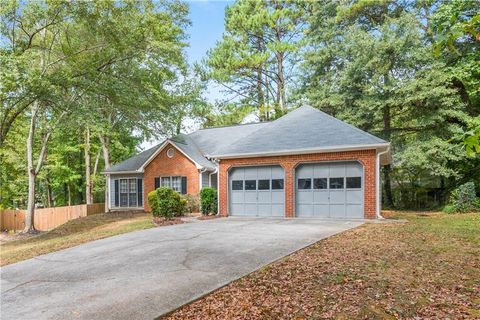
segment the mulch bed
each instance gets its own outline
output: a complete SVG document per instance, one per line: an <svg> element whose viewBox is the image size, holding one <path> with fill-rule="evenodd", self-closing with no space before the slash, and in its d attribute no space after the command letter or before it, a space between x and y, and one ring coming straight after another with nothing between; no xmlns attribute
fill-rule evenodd
<svg viewBox="0 0 480 320"><path fill-rule="evenodd" d="M419 227L414 223L402 224L368 224L321 241L259 270L167 315L164 319L480 319L480 248L473 240L465 241L460 233L444 234L433 232L427 226Z"/></svg>
<svg viewBox="0 0 480 320"><path fill-rule="evenodd" d="M173 225L185 223L179 218L167 219L158 217L154 217L153 219L153 223L158 227L163 226Z"/></svg>
<svg viewBox="0 0 480 320"><path fill-rule="evenodd" d="M221 218L220 216L216 215L209 215L207 216L203 215L199 217L198 216L197 220L210 220L214 219Z"/></svg>

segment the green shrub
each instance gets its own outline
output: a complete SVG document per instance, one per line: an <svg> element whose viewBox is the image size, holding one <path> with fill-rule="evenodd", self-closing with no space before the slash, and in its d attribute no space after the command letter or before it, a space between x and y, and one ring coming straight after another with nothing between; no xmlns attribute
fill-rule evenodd
<svg viewBox="0 0 480 320"><path fill-rule="evenodd" d="M182 199L178 193L172 189L165 187L161 187L156 190L157 199L158 203L158 212L153 214L156 216L160 216L169 219L173 218L173 217L182 215L186 204L186 200Z"/></svg>
<svg viewBox="0 0 480 320"><path fill-rule="evenodd" d="M444 205L443 211L444 213L451 214L456 212L457 211L455 206L450 204L445 206Z"/></svg>
<svg viewBox="0 0 480 320"><path fill-rule="evenodd" d="M215 189L208 187L204 187L200 192L200 201L201 213L204 215L212 214L216 214L217 212L217 192Z"/></svg>
<svg viewBox="0 0 480 320"><path fill-rule="evenodd" d="M182 196L182 198L186 201L185 212L186 213L192 213L199 212L199 203L198 196L194 196L189 194L187 194Z"/></svg>
<svg viewBox="0 0 480 320"><path fill-rule="evenodd" d="M456 189L452 192L449 204L444 208L452 212L449 213L458 212L466 212L474 210L477 206L480 200L476 196L475 188L475 184L472 182L468 182L462 185L461 185Z"/></svg>
<svg viewBox="0 0 480 320"><path fill-rule="evenodd" d="M149 192L147 196L148 205L150 206L153 215L158 215L158 204L157 195L155 190Z"/></svg>

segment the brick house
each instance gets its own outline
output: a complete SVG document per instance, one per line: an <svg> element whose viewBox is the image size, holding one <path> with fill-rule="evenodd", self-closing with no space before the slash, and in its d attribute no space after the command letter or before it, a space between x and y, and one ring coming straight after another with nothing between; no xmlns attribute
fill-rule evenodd
<svg viewBox="0 0 480 320"><path fill-rule="evenodd" d="M109 168L104 172L107 176L109 195L108 203L111 210L126 209L149 209L145 194L161 186L167 186L182 194L197 195L202 187L209 186L218 189L219 214L237 216L311 217L330 218L375 218L380 216L380 167L391 162L389 143L311 107L303 106L272 122L268 122L202 129L189 134L179 134L135 156Z"/></svg>

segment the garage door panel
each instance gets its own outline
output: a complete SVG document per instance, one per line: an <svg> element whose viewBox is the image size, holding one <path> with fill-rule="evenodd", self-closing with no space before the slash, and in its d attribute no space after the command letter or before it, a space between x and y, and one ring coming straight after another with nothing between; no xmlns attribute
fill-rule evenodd
<svg viewBox="0 0 480 320"><path fill-rule="evenodd" d="M244 195L242 191L242 193L236 192L232 192L231 195L231 202L234 203L243 203L244 201Z"/></svg>
<svg viewBox="0 0 480 320"><path fill-rule="evenodd" d="M257 204L255 203L253 204L245 203L244 208L244 214L247 215L253 216L257 215Z"/></svg>
<svg viewBox="0 0 480 320"><path fill-rule="evenodd" d="M345 216L345 205L343 204L330 204L330 217L335 218L344 218Z"/></svg>
<svg viewBox="0 0 480 320"><path fill-rule="evenodd" d="M257 169L257 179L270 179L271 177L271 169L270 167L262 168L261 167Z"/></svg>
<svg viewBox="0 0 480 320"><path fill-rule="evenodd" d="M343 163L334 163L329 165L330 167L329 173L330 177L341 177L345 176L345 164Z"/></svg>
<svg viewBox="0 0 480 320"><path fill-rule="evenodd" d="M330 191L330 203L335 204L344 204L345 202L345 193L342 189L342 191Z"/></svg>
<svg viewBox="0 0 480 320"><path fill-rule="evenodd" d="M229 204L232 215L257 216L284 216L285 200L284 189L272 189L272 179L280 179L284 180L284 171L282 167L278 166L260 166L254 167L233 168L229 173ZM232 180L241 180L243 184L243 190L233 190ZM237 182L236 189L240 185ZM274 186L279 187L277 182ZM245 190L250 188L254 190Z"/></svg>
<svg viewBox="0 0 480 320"><path fill-rule="evenodd" d="M256 180L257 178L257 168L245 168L244 171L244 179L246 180L253 179L251 180Z"/></svg>
<svg viewBox="0 0 480 320"><path fill-rule="evenodd" d="M356 218L363 218L363 206L360 204L347 204L346 209L346 215L347 217Z"/></svg>
<svg viewBox="0 0 480 320"><path fill-rule="evenodd" d="M313 202L318 203L328 204L329 202L329 192L327 191L314 191L313 194Z"/></svg>
<svg viewBox="0 0 480 320"><path fill-rule="evenodd" d="M277 204L281 204L283 205L285 201L285 195L283 191L283 190L280 192L272 192L271 195L272 199L272 203Z"/></svg>
<svg viewBox="0 0 480 320"><path fill-rule="evenodd" d="M272 197L270 192L260 192L259 190L258 195L258 203L265 203L270 204L272 201Z"/></svg>
<svg viewBox="0 0 480 320"><path fill-rule="evenodd" d="M309 204L302 204L298 205L298 216L301 217L312 217L313 215L313 205Z"/></svg>
<svg viewBox="0 0 480 320"><path fill-rule="evenodd" d="M328 177L329 175L329 167L325 165L316 165L312 168L314 169L313 173L313 177L316 178Z"/></svg>
<svg viewBox="0 0 480 320"><path fill-rule="evenodd" d="M242 215L244 214L243 205L244 204L231 204L231 214L234 215Z"/></svg>
<svg viewBox="0 0 480 320"><path fill-rule="evenodd" d="M300 217L305 216L341 218L363 218L364 206L363 171L363 167L359 162L353 161L346 161L344 162L326 162L310 164L304 164L297 167L295 174L295 182L296 194L295 201L296 215ZM308 190L298 189L298 179L312 179L314 187L326 189L314 189ZM347 177L358 177L361 179L349 179L349 189L346 188ZM329 179L320 181L319 182L318 178Z"/></svg>
<svg viewBox="0 0 480 320"><path fill-rule="evenodd" d="M309 166L302 166L297 169L296 174L297 178L308 178L312 176L313 172L313 167Z"/></svg>
<svg viewBox="0 0 480 320"><path fill-rule="evenodd" d="M360 190L354 190L356 191L351 190L347 190L346 194L347 196L347 203L361 203L363 200L363 192Z"/></svg>
<svg viewBox="0 0 480 320"><path fill-rule="evenodd" d="M317 217L329 217L329 204L315 204L314 207L314 216Z"/></svg>
<svg viewBox="0 0 480 320"><path fill-rule="evenodd" d="M281 167L277 166L275 167L271 167L271 178L274 179L279 179L277 178L283 179L284 177L284 169Z"/></svg>
<svg viewBox="0 0 480 320"><path fill-rule="evenodd" d="M351 177L358 176L362 176L363 170L362 165L359 163L355 162L353 163L349 163L346 167L346 176Z"/></svg>
<svg viewBox="0 0 480 320"><path fill-rule="evenodd" d="M313 203L313 193L310 191L299 191L297 194L297 202L302 203L300 204L307 203Z"/></svg>
<svg viewBox="0 0 480 320"><path fill-rule="evenodd" d="M284 215L284 204L282 203L280 204L272 204L271 207L271 215L274 216L279 217L283 217Z"/></svg>
<svg viewBox="0 0 480 320"><path fill-rule="evenodd" d="M270 216L271 214L271 205L269 204L258 204L258 216Z"/></svg>

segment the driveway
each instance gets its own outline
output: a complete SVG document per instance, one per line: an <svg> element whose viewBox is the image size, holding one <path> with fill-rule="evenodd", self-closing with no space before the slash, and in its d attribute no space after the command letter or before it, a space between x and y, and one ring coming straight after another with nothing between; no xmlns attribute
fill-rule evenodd
<svg viewBox="0 0 480 320"><path fill-rule="evenodd" d="M332 235L360 225L362 221L347 221L292 219L227 218L162 227L129 233L92 242L68 249L52 253L1 268L1 319L153 319L299 249Z"/></svg>

